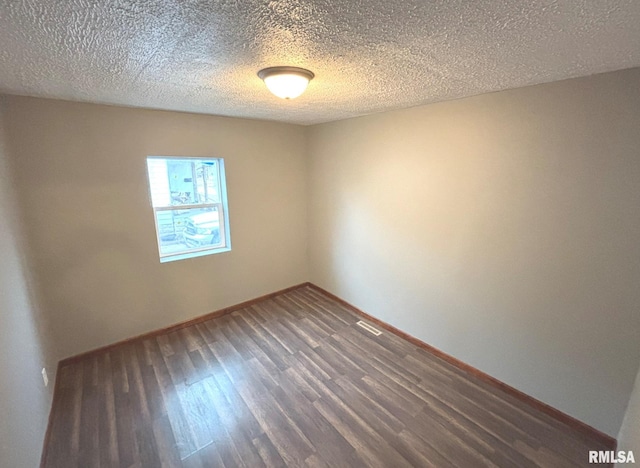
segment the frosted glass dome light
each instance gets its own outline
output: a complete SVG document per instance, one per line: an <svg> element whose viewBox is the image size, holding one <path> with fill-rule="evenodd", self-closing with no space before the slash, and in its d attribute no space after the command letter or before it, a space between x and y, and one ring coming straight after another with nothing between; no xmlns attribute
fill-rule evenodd
<svg viewBox="0 0 640 468"><path fill-rule="evenodd" d="M272 67L263 69L258 72L258 76L262 79L269 90L275 95L283 99L293 99L299 96L304 92L314 75L311 71L305 69L294 67Z"/></svg>

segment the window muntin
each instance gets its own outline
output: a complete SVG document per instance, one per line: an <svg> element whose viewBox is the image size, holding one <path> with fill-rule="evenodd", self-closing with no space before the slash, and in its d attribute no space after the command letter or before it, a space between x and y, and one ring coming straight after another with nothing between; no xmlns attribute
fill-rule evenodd
<svg viewBox="0 0 640 468"><path fill-rule="evenodd" d="M147 163L151 203L154 213L159 254L161 262L169 261L222 252L230 250L224 162L222 158L198 158L149 156Z"/></svg>

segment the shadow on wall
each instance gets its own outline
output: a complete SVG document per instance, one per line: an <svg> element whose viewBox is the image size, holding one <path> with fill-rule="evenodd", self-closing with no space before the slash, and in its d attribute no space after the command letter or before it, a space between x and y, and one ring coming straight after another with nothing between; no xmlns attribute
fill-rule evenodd
<svg viewBox="0 0 640 468"><path fill-rule="evenodd" d="M0 100L0 260L0 341L0 466L12 467L25 466L38 466L51 403L53 383L57 359L48 335L47 323L41 313L33 287L34 281L29 274L27 255L30 251L23 240L20 220L16 217L17 209L9 169L7 145L4 140L2 127L4 108ZM41 370L46 365L49 371L50 383L48 389L44 386Z"/></svg>

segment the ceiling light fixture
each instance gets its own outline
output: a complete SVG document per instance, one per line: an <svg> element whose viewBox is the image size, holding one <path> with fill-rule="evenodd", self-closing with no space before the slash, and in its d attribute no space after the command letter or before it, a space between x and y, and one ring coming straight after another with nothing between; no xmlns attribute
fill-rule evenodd
<svg viewBox="0 0 640 468"><path fill-rule="evenodd" d="M276 67L271 67L263 69L258 72L258 76L262 79L269 90L278 97L285 99L293 99L299 96L304 92L310 81L314 78L314 74L310 71L302 68L285 66L280 66Z"/></svg>

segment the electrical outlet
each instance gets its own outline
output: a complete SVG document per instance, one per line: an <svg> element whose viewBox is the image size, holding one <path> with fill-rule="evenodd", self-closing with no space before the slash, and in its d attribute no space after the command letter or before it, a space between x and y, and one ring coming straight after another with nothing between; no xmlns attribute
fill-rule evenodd
<svg viewBox="0 0 640 468"><path fill-rule="evenodd" d="M42 368L42 376L44 383L45 387L47 387L49 382L47 373L46 368Z"/></svg>

